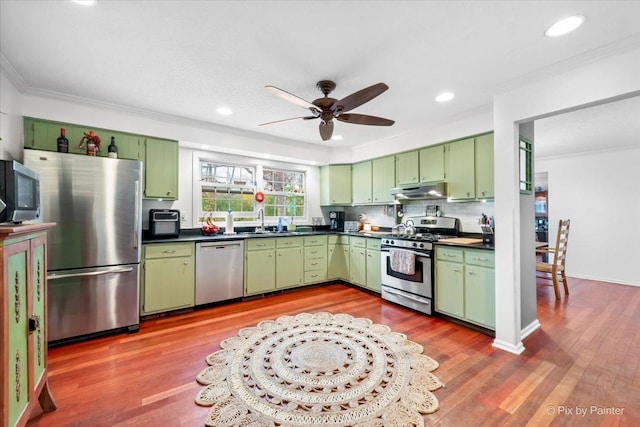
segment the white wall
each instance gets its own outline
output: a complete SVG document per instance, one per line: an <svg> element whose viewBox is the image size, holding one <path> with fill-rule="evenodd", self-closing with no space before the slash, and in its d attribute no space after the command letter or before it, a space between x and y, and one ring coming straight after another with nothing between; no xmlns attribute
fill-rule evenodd
<svg viewBox="0 0 640 427"><path fill-rule="evenodd" d="M521 123L613 100L640 94L640 48L632 51L596 59L574 70L548 78L494 97L494 144L496 221L500 226L500 232L496 234L496 336L494 346L518 354L525 350L522 342L523 334L532 331L531 325L521 325L521 287L530 285L521 281L521 265L534 263L535 259L530 253L521 251L521 232L534 234L534 224L525 220L529 213L522 215L519 201L518 178L518 127ZM535 277L530 277L531 282L535 282Z"/></svg>
<svg viewBox="0 0 640 427"><path fill-rule="evenodd" d="M20 97L19 93L15 87L9 80L5 74L4 69L0 66L0 139L0 159L11 160L22 160L22 148L23 144L22 139L23 127L22 116L20 112Z"/></svg>
<svg viewBox="0 0 640 427"><path fill-rule="evenodd" d="M640 286L640 274L638 270L638 261L640 234L638 215L640 211L640 146L639 149L592 153L575 156L536 160L536 172L548 172L549 200L549 242L555 242L558 220L571 218L571 224L566 264L567 276Z"/></svg>

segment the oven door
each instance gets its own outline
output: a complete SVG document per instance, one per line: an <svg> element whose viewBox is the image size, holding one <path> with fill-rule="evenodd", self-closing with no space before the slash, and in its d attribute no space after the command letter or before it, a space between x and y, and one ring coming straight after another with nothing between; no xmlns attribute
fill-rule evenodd
<svg viewBox="0 0 640 427"><path fill-rule="evenodd" d="M432 261L430 252L425 253L421 252L409 251L415 254L415 265L414 274L410 275L405 274L395 271L391 268L390 248L381 248L381 273L382 285L407 292L427 298L432 298Z"/></svg>

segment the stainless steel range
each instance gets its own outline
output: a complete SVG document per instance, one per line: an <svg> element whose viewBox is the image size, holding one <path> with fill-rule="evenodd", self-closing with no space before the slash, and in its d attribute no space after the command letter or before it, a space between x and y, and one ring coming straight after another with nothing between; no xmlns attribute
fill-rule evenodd
<svg viewBox="0 0 640 427"><path fill-rule="evenodd" d="M460 224L458 218L446 217L409 217L404 220L403 234L384 236L381 241L381 276L382 280L381 293L382 298L421 312L431 315L433 304L433 242L446 238L457 237L460 231Z"/></svg>

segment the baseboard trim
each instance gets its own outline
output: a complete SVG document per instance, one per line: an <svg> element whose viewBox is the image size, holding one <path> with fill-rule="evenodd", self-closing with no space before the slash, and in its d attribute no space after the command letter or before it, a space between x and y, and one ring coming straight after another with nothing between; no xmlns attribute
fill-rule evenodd
<svg viewBox="0 0 640 427"><path fill-rule="evenodd" d="M491 346L514 354L519 355L524 352L525 348L521 341L516 345L501 340L495 339Z"/></svg>
<svg viewBox="0 0 640 427"><path fill-rule="evenodd" d="M527 326L521 330L521 339L523 340L532 333L536 330L541 327L541 323L536 319Z"/></svg>

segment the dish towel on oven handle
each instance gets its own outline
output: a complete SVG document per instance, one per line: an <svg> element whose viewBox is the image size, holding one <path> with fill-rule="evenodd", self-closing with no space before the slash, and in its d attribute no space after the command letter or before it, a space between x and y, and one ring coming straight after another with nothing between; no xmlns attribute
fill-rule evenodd
<svg viewBox="0 0 640 427"><path fill-rule="evenodd" d="M404 250L396 249L390 249L390 265L392 270L396 272L408 275L412 275L415 274L415 253Z"/></svg>

